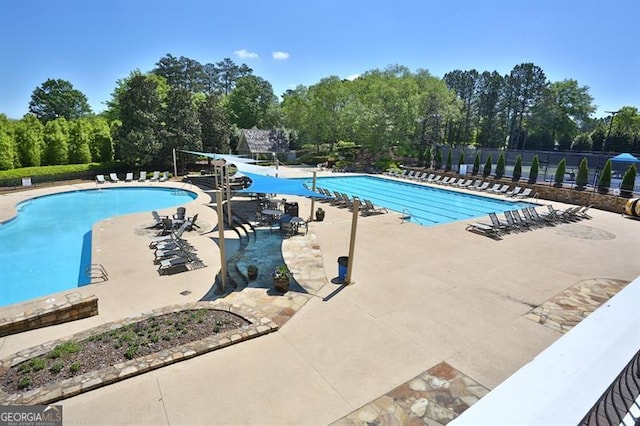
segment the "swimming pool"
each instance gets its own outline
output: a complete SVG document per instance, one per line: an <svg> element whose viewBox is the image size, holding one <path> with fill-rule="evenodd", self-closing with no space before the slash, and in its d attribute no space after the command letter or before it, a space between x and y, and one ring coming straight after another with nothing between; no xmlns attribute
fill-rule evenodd
<svg viewBox="0 0 640 426"><path fill-rule="evenodd" d="M347 177L324 177L316 179L316 186L345 193L350 196L354 196L372 201L376 206L382 206L388 209L410 216L410 221L424 226L428 226L479 217L485 216L489 213L517 209L533 205L526 202L485 197L464 191L455 191L408 182L399 181L372 176L349 176ZM306 182L311 186L311 180Z"/></svg>
<svg viewBox="0 0 640 426"><path fill-rule="evenodd" d="M92 227L94 223L107 218L131 213L156 210L180 205L194 200L197 195L193 192L168 188L148 188L138 187L83 190L44 196L28 200L18 205L16 217L0 226L0 306L6 305L85 285L91 282L84 269L91 263Z"/></svg>

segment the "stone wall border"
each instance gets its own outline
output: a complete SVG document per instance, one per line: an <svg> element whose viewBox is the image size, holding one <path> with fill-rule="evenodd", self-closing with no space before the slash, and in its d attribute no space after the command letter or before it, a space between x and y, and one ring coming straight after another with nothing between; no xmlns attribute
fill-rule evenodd
<svg viewBox="0 0 640 426"><path fill-rule="evenodd" d="M0 317L0 337L4 337L10 335L36 329L64 323L93 316L98 315L98 298L94 295L84 296L78 293L67 293L60 302L55 302L45 308L39 307L30 311L26 310L10 317Z"/></svg>
<svg viewBox="0 0 640 426"><path fill-rule="evenodd" d="M152 354L84 374L22 393L10 394L0 390L0 405L24 405L47 404L64 399L169 365L238 343L252 339L278 330L278 326L269 319L248 308L235 304L226 307L214 302L196 302L191 304L169 306L120 321L109 323L60 339L26 349L0 361L0 377L11 367L37 356L44 355L60 343L72 340L82 340L94 335L153 317L185 310L202 309L223 310L240 316L251 323L250 325Z"/></svg>

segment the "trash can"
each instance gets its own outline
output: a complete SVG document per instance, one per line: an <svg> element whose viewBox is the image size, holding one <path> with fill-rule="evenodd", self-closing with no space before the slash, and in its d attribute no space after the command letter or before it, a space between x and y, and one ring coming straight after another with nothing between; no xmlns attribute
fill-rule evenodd
<svg viewBox="0 0 640 426"><path fill-rule="evenodd" d="M285 203L285 212L293 217L298 217L299 215L299 211L298 202L289 202Z"/></svg>
<svg viewBox="0 0 640 426"><path fill-rule="evenodd" d="M338 279L343 282L346 278L348 262L349 259L348 256L340 256L342 257L338 257Z"/></svg>

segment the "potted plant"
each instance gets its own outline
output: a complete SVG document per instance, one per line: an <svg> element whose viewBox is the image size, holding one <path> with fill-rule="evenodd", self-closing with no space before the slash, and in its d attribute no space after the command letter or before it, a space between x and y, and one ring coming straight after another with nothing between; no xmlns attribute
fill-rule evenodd
<svg viewBox="0 0 640 426"><path fill-rule="evenodd" d="M256 265L255 265L252 264L247 267L247 275L249 280L254 280L257 278L258 274L258 269Z"/></svg>
<svg viewBox="0 0 640 426"><path fill-rule="evenodd" d="M315 213L316 220L319 221L323 221L325 216L325 211L320 207L318 207Z"/></svg>
<svg viewBox="0 0 640 426"><path fill-rule="evenodd" d="M272 274L273 278L273 285L276 290L282 293L284 293L288 291L290 283L291 273L286 265L279 265Z"/></svg>

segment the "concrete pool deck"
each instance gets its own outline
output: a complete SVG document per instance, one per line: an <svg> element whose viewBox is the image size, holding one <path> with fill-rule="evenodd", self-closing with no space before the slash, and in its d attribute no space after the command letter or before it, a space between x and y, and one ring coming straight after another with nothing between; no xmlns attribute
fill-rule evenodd
<svg viewBox="0 0 640 426"><path fill-rule="evenodd" d="M338 287L329 280L337 275L337 257L347 255L352 213L320 202L326 211L326 221L310 223L308 236L291 238L282 245L285 259L295 258L303 237L320 249L325 282L277 332L61 401L65 424L328 424L339 419L444 362L486 388L492 389L560 337L561 333L527 317L536 308L580 282L601 278L630 281L640 275L640 222L623 218L618 214L590 209L593 219L509 235L499 242L463 230L472 220L426 228L403 221L394 213L359 218L353 277L355 283L330 297ZM198 301L209 289L220 266L218 248L208 234L218 220L204 195L187 206L189 216L199 212L203 227L191 238L207 268L159 278L152 262L153 254L147 247L148 237L136 231L151 220L149 213L135 214L100 222L101 231L94 239L94 258L110 272L110 281L75 290L99 296L100 316L0 339L0 358L32 346L160 306ZM0 221L6 220L16 199L42 191L59 191L55 188L0 195ZM231 293L236 302L256 303L251 291ZM310 200L286 196L299 202L301 216L308 216ZM96 184L79 184L88 189Z"/></svg>

